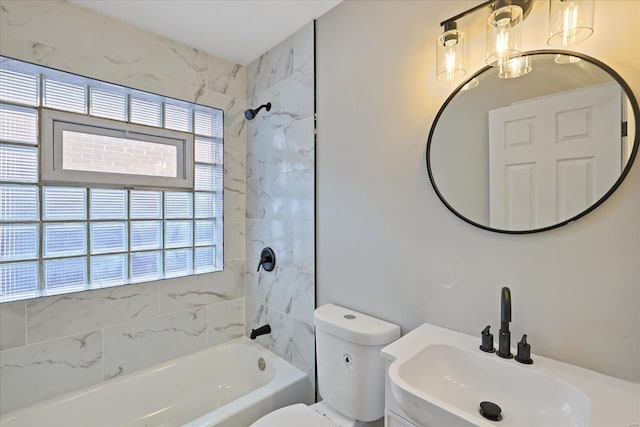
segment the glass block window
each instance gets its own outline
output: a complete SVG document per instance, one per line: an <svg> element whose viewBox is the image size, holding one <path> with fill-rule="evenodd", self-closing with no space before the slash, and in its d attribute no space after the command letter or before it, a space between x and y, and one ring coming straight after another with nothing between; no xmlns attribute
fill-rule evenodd
<svg viewBox="0 0 640 427"><path fill-rule="evenodd" d="M223 269L223 112L217 109L151 94L7 58L0 56L0 302L219 271ZM54 179L44 173L50 141L44 129L49 116L72 118L83 127L58 129L59 138L71 140L54 156L72 172L91 174L101 179ZM192 178L188 184L173 185L171 178L191 170ZM117 174L143 177L146 181L110 179ZM114 156L114 163L104 167L105 157ZM184 142L165 142L164 137Z"/></svg>

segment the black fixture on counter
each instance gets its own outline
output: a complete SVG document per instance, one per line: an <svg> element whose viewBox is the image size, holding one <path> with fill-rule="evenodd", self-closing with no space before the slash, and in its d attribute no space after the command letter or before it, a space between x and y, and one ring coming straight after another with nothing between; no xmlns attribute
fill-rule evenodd
<svg viewBox="0 0 640 427"><path fill-rule="evenodd" d="M514 358L510 348L510 335L509 324L512 320L511 313L511 295L509 287L502 287L501 292L501 326L498 339L499 343L497 353L493 345L493 334L490 333L490 325L487 325L481 332L481 337L482 341L479 347L482 351L491 353L495 352L500 357L509 359ZM531 346L527 342L527 336L525 333L517 345L517 355L515 359L517 362L525 364L532 364L531 353Z"/></svg>
<svg viewBox="0 0 640 427"><path fill-rule="evenodd" d="M259 273L261 265L265 271L271 272L275 267L276 263L276 259L274 251L269 247L265 247L261 252L260 259L257 269Z"/></svg>
<svg viewBox="0 0 640 427"><path fill-rule="evenodd" d="M510 335L509 324L511 321L511 300L510 289L507 287L503 287L501 291L501 326L498 339L499 343L497 355L503 358L513 358L513 355L510 350Z"/></svg>
<svg viewBox="0 0 640 427"><path fill-rule="evenodd" d="M530 354L531 349L530 344L527 343L527 336L528 335L524 334L520 342L518 342L517 349L517 354L515 360L521 363L526 364L532 364L533 360L531 359Z"/></svg>
<svg viewBox="0 0 640 427"><path fill-rule="evenodd" d="M256 329L252 329L251 333L250 334L250 338L253 340L257 338L258 336L267 334L271 333L271 328L269 324L266 324Z"/></svg>
<svg viewBox="0 0 640 427"><path fill-rule="evenodd" d="M494 347L493 340L493 335L490 331L490 325L488 325L481 331L482 343L480 347L479 347L481 351L492 353L496 351Z"/></svg>
<svg viewBox="0 0 640 427"><path fill-rule="evenodd" d="M480 413L483 417L492 421L499 421L502 419L501 412L501 408L496 404L492 402L488 401L484 401L480 403L480 410L479 408Z"/></svg>

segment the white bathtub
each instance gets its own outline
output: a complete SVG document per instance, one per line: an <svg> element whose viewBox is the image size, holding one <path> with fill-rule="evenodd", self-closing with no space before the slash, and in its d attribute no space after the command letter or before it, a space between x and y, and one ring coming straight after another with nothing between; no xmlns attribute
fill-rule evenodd
<svg viewBox="0 0 640 427"><path fill-rule="evenodd" d="M67 427L84 426L216 426L245 427L263 415L277 408L298 402L309 403L312 396L310 381L304 373L277 356L246 338L241 337L220 345L188 355L87 388L1 415L0 422L1 427L28 426L62 426ZM258 368L258 358L263 358L267 366L263 371Z"/></svg>

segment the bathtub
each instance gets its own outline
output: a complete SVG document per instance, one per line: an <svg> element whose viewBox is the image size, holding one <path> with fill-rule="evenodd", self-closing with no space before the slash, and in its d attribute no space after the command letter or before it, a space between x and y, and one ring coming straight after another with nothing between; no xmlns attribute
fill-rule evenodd
<svg viewBox="0 0 640 427"><path fill-rule="evenodd" d="M32 405L0 416L0 427L27 426L62 426L66 427L83 426L214 426L245 427L263 415L280 407L299 402L310 403L312 396L311 384L306 374L244 336L220 345L181 357L74 392ZM264 370L259 369L259 358L264 359Z"/></svg>

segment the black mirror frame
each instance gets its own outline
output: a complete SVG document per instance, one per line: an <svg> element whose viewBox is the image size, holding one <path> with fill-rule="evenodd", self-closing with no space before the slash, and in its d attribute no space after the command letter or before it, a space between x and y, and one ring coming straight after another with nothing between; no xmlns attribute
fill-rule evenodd
<svg viewBox="0 0 640 427"><path fill-rule="evenodd" d="M451 212L464 221L472 225L488 231L507 234L530 234L555 229L573 222L591 212L603 203L607 198L613 194L627 176L635 160L640 144L640 111L638 102L630 87L618 73L610 67L597 59L581 53L553 49L555 50L535 50L522 53L528 56L547 54L557 54L575 56L596 65L609 74L623 89L631 105L635 122L635 135L632 152L627 163L620 176L608 191L599 199L589 207L580 213L566 220L550 226L528 230L508 230L493 228L473 221L463 215L450 205L441 193L436 184L432 172L430 155L432 140L438 120L448 105L466 84L489 69L495 67L485 66L461 83L446 100L435 117L429 133L426 152L426 159L428 176L434 190L441 201Z"/></svg>

